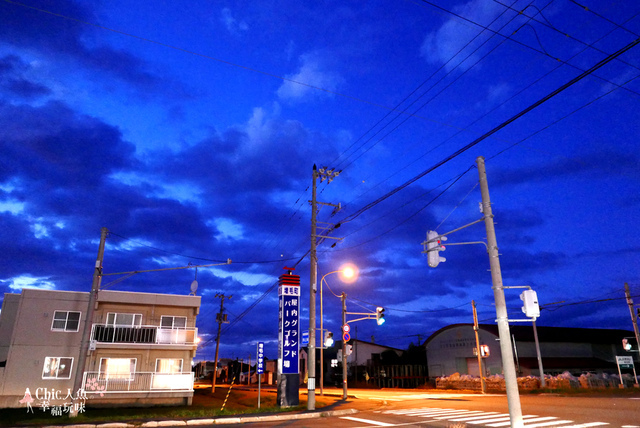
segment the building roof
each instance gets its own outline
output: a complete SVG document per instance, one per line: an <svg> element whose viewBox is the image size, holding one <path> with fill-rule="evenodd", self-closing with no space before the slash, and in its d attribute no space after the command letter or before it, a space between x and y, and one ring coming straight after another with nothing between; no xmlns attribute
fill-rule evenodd
<svg viewBox="0 0 640 428"><path fill-rule="evenodd" d="M620 341L626 337L634 337L634 331L615 329L586 328L537 326L537 331L539 342L557 342L580 343L604 343L608 344ZM510 331L516 341L530 342L534 342L534 332L531 325L518 325L510 325ZM455 328L462 327L467 327L472 328L474 324L467 324L461 323L443 327L434 333L425 341L424 346L427 346L431 340L445 331ZM498 326L494 324L479 324L479 329L498 336Z"/></svg>

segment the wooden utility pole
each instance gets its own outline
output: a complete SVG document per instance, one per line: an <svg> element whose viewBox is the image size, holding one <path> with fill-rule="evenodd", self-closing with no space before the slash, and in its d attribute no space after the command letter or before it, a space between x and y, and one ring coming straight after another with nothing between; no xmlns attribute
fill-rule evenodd
<svg viewBox="0 0 640 428"><path fill-rule="evenodd" d="M233 296L226 296L223 294L217 293L214 298L221 298L220 307L220 311L217 315L215 320L219 323L218 328L216 340L216 348L215 357L214 370L212 380L212 387L211 392L214 393L216 385L217 370L219 351L219 346L221 331L221 325L227 322L224 315L224 309L223 304L225 298L229 299Z"/></svg>
<svg viewBox="0 0 640 428"><path fill-rule="evenodd" d="M98 294L100 288L102 273L102 267L104 255L104 251L108 229L104 227L101 230L101 236L96 263L94 267L93 279L87 309L85 316L79 356L76 368L76 374L74 380L73 393L77 394L83 385L83 379L87 356L90 346L92 325L95 308L97 304ZM71 418L77 416L76 406L71 406L72 410L69 414Z"/></svg>
<svg viewBox="0 0 640 428"><path fill-rule="evenodd" d="M481 350L480 347L479 334L478 330L479 330L477 314L476 305L474 300L472 300L473 315L474 321L474 327L476 344L477 358L478 360L479 374L481 381L481 389L483 394L487 393L486 392L486 385L483 371Z"/></svg>
<svg viewBox="0 0 640 428"><path fill-rule="evenodd" d="M624 283L625 290L625 294L628 306L630 311L636 342L640 349L640 334L638 324L638 320L635 312L634 311L634 305L632 300L628 283ZM640 351L637 356L640 361Z"/></svg>

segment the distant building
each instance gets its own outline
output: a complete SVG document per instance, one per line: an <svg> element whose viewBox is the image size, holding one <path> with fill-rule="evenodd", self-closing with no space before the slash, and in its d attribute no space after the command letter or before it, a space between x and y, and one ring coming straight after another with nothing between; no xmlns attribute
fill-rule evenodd
<svg viewBox="0 0 640 428"><path fill-rule="evenodd" d="M568 372L579 375L584 372L613 373L617 372L615 355L634 355L622 350L622 338L633 336L631 331L608 329L549 327L537 327L541 357L545 374L552 375ZM479 375L478 360L475 353L476 343L473 324L454 324L442 328L429 337L425 343L429 374L431 378L450 375L454 373ZM539 376L538 362L532 325L510 325L510 331L512 335L514 358L519 375L530 375ZM482 359L485 375L502 374L502 362L497 324L479 324L479 344L488 346L489 356Z"/></svg>
<svg viewBox="0 0 640 428"><path fill-rule="evenodd" d="M191 365L197 346L196 318L200 305L200 297L191 296L111 291L100 291L92 321L86 319L89 292L77 292L23 289L21 294L5 294L0 315L0 407L20 407L27 388L35 401L39 400L49 392L58 392L59 396L47 401L49 405L71 401L67 397L73 390L76 370L83 370L83 387L90 405L114 406L122 405L190 404L193 396L193 376ZM91 323L91 340L85 367L77 368L83 331L86 321Z"/></svg>

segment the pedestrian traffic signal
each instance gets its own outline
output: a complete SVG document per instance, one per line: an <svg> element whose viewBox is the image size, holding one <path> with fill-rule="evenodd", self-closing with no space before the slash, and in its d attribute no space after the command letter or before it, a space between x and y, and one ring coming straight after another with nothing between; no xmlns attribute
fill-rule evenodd
<svg viewBox="0 0 640 428"><path fill-rule="evenodd" d="M443 244L442 246L442 241L446 241L448 237L440 235L435 231L427 231L427 239L426 243L427 247L426 251L427 253L429 266L434 268L437 267L440 262L445 262L446 258L440 256L438 252L446 250Z"/></svg>
<svg viewBox="0 0 640 428"><path fill-rule="evenodd" d="M352 354L352 345L348 344L345 345L345 350L346 350L345 354L348 356Z"/></svg>
<svg viewBox="0 0 640 428"><path fill-rule="evenodd" d="M628 338L623 338L622 341L623 349L628 352L638 352L639 350L638 343L635 337L626 337Z"/></svg>
<svg viewBox="0 0 640 428"><path fill-rule="evenodd" d="M377 324L380 325L384 324L385 320L384 317L384 313L385 309L382 307L377 307L376 310L376 316Z"/></svg>
<svg viewBox="0 0 640 428"><path fill-rule="evenodd" d="M490 352L489 347L488 345L481 345L480 347L480 351L481 357L483 357L485 358L490 356Z"/></svg>
<svg viewBox="0 0 640 428"><path fill-rule="evenodd" d="M323 342L325 347L330 347L332 346L334 342L333 337L333 333L329 331L326 331L324 335L324 340Z"/></svg>

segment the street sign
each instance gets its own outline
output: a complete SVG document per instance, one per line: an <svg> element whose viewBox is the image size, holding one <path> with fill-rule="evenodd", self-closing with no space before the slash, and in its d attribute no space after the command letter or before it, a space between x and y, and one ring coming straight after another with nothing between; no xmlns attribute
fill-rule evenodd
<svg viewBox="0 0 640 428"><path fill-rule="evenodd" d="M258 342L257 347L257 373L260 374L264 373L264 342Z"/></svg>
<svg viewBox="0 0 640 428"><path fill-rule="evenodd" d="M301 345L303 346L307 346L309 343L309 332L308 330L302 332L301 341Z"/></svg>
<svg viewBox="0 0 640 428"><path fill-rule="evenodd" d="M343 340L344 342L348 342L350 339L350 334L346 332L344 333L343 334Z"/></svg>
<svg viewBox="0 0 640 428"><path fill-rule="evenodd" d="M279 339L278 374L299 374L299 354L298 356L300 338L299 337L299 317L300 281L298 275L288 274L280 275L278 292L279 298Z"/></svg>
<svg viewBox="0 0 640 428"><path fill-rule="evenodd" d="M347 324L346 323L343 327L343 332L345 333L349 333L350 331L350 326Z"/></svg>
<svg viewBox="0 0 640 428"><path fill-rule="evenodd" d="M616 359L618 364L621 369L633 369L634 367L633 361L633 357L629 356L616 356Z"/></svg>

